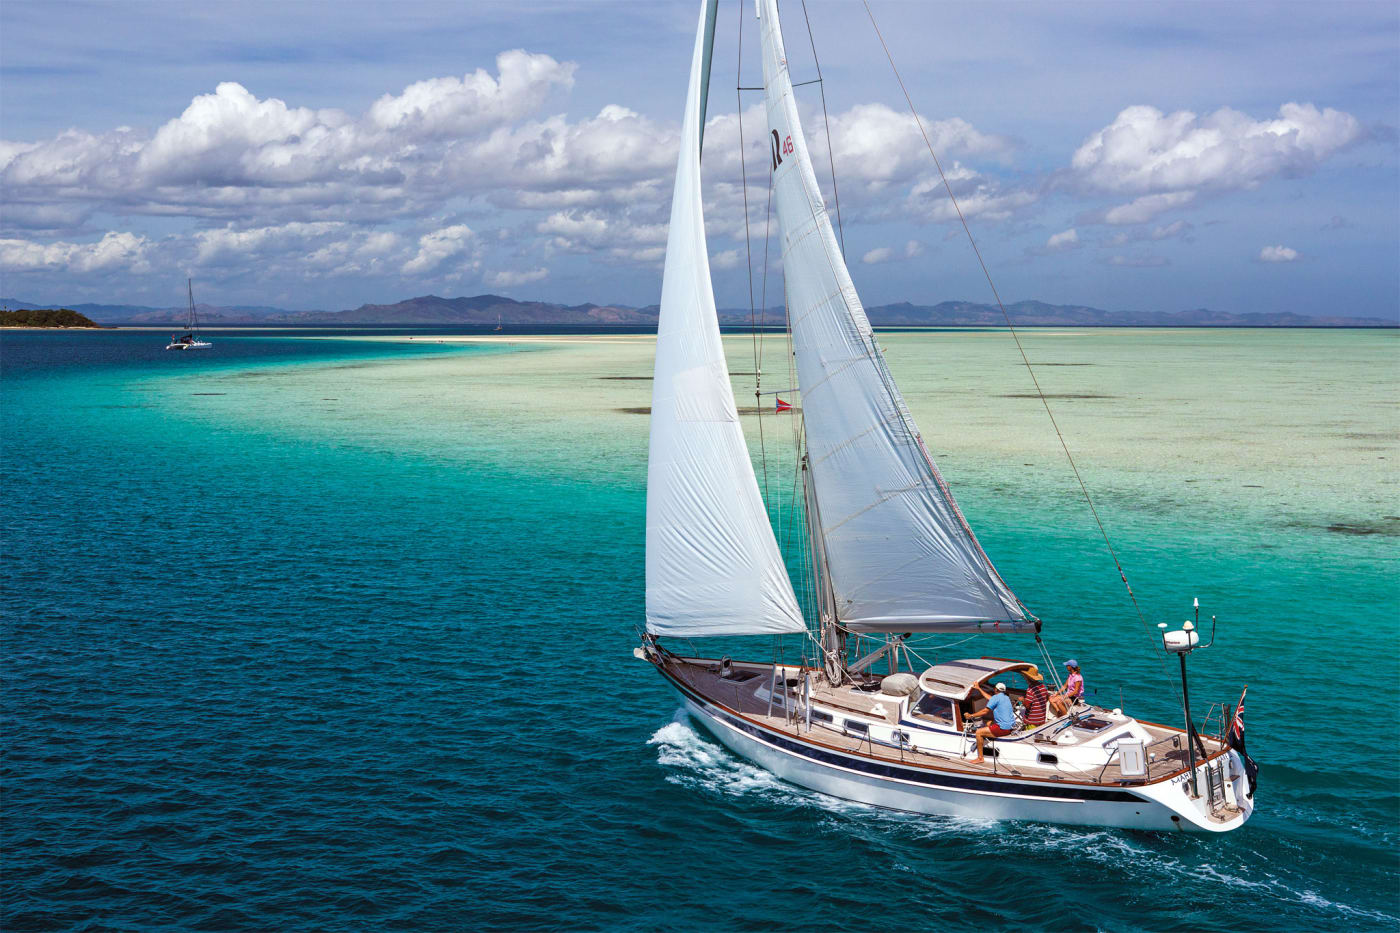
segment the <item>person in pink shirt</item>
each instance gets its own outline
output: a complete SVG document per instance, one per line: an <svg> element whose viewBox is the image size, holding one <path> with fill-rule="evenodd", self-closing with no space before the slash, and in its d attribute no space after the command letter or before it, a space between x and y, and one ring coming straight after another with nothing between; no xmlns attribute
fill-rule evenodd
<svg viewBox="0 0 1400 933"><path fill-rule="evenodd" d="M1053 694L1049 698L1050 707L1054 715L1058 716L1066 714L1075 704L1083 700L1084 690L1084 683L1077 660L1072 659L1065 661L1069 674L1062 690Z"/></svg>

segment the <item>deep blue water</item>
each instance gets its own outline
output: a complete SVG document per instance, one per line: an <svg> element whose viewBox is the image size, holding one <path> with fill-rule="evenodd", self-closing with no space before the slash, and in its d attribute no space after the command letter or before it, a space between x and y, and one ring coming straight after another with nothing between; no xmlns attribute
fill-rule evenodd
<svg viewBox="0 0 1400 933"><path fill-rule="evenodd" d="M164 354L159 333L7 333L2 336L3 754L0 783L3 929L971 929L1396 929L1400 756L1384 725L1397 697L1395 538L1271 528L1267 548L1222 522L1121 521L1121 550L1138 558L1137 587L1146 594L1191 579L1207 607L1250 607L1259 624L1229 628L1222 647L1195 660L1194 695L1232 700L1243 678L1250 683L1250 749L1263 768L1258 815L1241 832L1208 838L933 819L880 812L794 789L731 757L676 716L676 697L630 655L642 611L644 446L634 462L524 458L462 410L453 433L415 431L423 397L377 407L374 425L354 406L356 379L382 365L493 350L224 333L210 353ZM1104 557L1049 515L970 489L961 498L1001 568L1084 624L1051 645L1075 651L1105 695L1126 684L1133 713L1174 722L1174 700L1135 630L1095 608ZM1368 705L1380 706L1379 735L1363 719Z"/></svg>

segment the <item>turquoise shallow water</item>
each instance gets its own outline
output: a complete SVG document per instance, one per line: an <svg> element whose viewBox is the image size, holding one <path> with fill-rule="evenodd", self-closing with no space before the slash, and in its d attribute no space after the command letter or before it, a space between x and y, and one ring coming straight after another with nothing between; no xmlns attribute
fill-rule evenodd
<svg viewBox="0 0 1400 933"><path fill-rule="evenodd" d="M1398 701L1395 495L1394 343L1376 334L1159 335L1115 332L1031 341L1053 393L1110 396L1057 402L1150 621L1181 621L1193 595L1222 617L1220 646L1193 659L1193 694L1203 708L1249 684L1249 747L1262 769L1258 814L1243 831L1217 839L931 819L875 811L792 788L728 755L677 714L678 700L630 653L642 612L645 416L618 410L648 404L646 340L434 342L224 334L208 355L161 354L161 334L3 334L3 461L3 925L5 929L541 929L783 928L1394 929L1397 922L1397 745L1366 730ZM1024 388L994 334L889 334L889 360L981 539L1013 586L1046 620L1051 650L1080 657L1100 697L1146 717L1175 722L1174 700L1043 431L1021 407ZM954 651L1001 654L1030 649L983 639ZM744 341L733 339L731 369L751 369Z"/></svg>

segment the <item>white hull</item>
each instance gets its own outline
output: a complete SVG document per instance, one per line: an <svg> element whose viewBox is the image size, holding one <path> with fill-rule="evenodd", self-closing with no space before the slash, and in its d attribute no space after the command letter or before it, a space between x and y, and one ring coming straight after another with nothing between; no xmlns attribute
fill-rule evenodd
<svg viewBox="0 0 1400 933"><path fill-rule="evenodd" d="M197 342L189 344L172 343L165 348L167 350L179 350L183 351L207 349L212 347L212 343L206 342Z"/></svg>
<svg viewBox="0 0 1400 933"><path fill-rule="evenodd" d="M1113 800L1046 798L1045 784L999 779L978 782L996 788L988 790L938 788L922 782L862 773L858 758L846 758L851 767L838 763L845 756L826 754L831 763L818 761L809 755L779 747L780 737L759 738L765 731L751 726L744 730L731 723L734 718L683 693L687 709L702 726L730 750L790 782L829 795L889 809L914 813L980 819L1033 821L1142 830L1222 832L1237 828L1247 820L1254 806L1244 795L1243 769L1234 751L1231 772L1237 776L1232 789L1242 811L1230 821L1210 820L1200 802L1191 800L1182 789L1186 776L1173 781L1101 792ZM1205 781L1204 765L1198 771L1199 780Z"/></svg>

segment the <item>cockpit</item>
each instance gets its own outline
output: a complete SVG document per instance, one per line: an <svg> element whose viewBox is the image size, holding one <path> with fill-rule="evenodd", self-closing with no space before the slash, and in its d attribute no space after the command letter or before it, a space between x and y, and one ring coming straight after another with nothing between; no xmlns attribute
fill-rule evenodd
<svg viewBox="0 0 1400 933"><path fill-rule="evenodd" d="M934 725L961 730L969 717L985 708L987 701L976 686L983 681L1004 682L1014 706L1023 701L1030 682L1024 674L1037 668L1030 663L991 658L979 658L947 662L930 667L919 677L920 697L910 708L910 716Z"/></svg>

